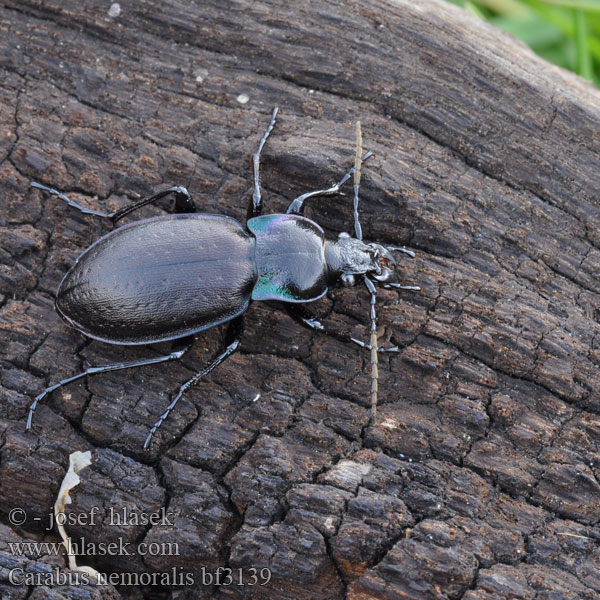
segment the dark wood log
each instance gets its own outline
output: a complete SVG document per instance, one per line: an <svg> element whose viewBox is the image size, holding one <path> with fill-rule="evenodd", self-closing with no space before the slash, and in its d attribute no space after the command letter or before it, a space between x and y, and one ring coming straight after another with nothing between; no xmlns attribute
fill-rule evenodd
<svg viewBox="0 0 600 600"><path fill-rule="evenodd" d="M0 349L2 356L0 419L0 592L3 598L81 597L166 598L178 587L177 598L361 599L529 599L547 597L591 599L600 596L600 324L600 209L597 180L600 169L600 94L589 84L539 59L519 42L453 6L434 0L375 0L367 4L323 2L145 2L116 5L68 0L6 0L0 9ZM113 209L174 183L187 186L203 210L243 219L251 183L250 161L274 105L282 108L277 127L265 148L262 174L267 212L282 211L291 197L334 181L353 163L355 120L362 121L365 147L376 155L364 167L360 206L365 239L416 248L418 259L401 261L402 279L422 286L421 293L379 291L379 343L400 346L400 353L381 356L379 421L368 427L369 356L360 348L304 330L274 306L257 303L250 307L241 351L186 394L156 436L149 453L141 449L145 436L180 384L208 360L221 344L223 329L206 332L183 362L91 377L58 390L38 408L32 433L23 432L28 404L42 388L91 364L132 360L157 350L92 343L64 325L53 311L53 296L62 276L83 250L109 227L27 187L32 179L54 186L90 207ZM132 552L90 553L79 560L111 575L189 574L192 580L98 588L10 587L7 577L12 565L49 563L46 556L17 557L10 549L10 510L23 507L27 518L17 532L29 540L43 535L72 451L92 449L93 462L73 491L68 515L88 514L97 506L99 522L67 527L74 539L123 543ZM311 308L328 327L366 339L369 297L361 287L335 290ZM347 196L313 200L306 212L333 236L352 227L352 207ZM110 510L169 515L163 522L110 524ZM263 567L271 573L267 585L249 585ZM219 568L233 569L236 584L227 585ZM162 207L147 207L141 216L162 214Z"/></svg>

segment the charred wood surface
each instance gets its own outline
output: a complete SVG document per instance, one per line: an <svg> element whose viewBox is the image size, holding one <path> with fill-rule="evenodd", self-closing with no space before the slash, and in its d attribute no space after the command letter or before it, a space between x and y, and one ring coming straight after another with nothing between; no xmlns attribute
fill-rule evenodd
<svg viewBox="0 0 600 600"><path fill-rule="evenodd" d="M79 560L107 573L192 573L196 584L181 586L178 597L228 599L461 599L465 600L600 597L600 201L600 94L587 83L538 59L519 42L451 5L432 0L352 2L124 2L119 6L85 0L5 0L0 10L0 350L2 354L0 426L0 597L26 598L168 598L173 586L60 587L10 586L7 573L15 566L39 571L64 562L61 557L17 556L9 541L48 538L49 517L72 451L92 449L93 464L83 471L68 514L99 513L96 523L67 527L74 540L123 542L132 552L95 553ZM224 334L221 328L205 332L182 362L90 377L58 390L37 409L32 433L23 431L28 405L40 389L91 365L133 360L166 349L111 346L91 341L64 325L52 308L59 281L79 254L111 227L29 187L33 179L66 192L85 206L111 210L170 185L186 185L203 211L244 219L251 182L251 159L274 105L281 108L278 125L265 147L262 173L266 212L281 212L293 196L334 182L353 162L355 120L362 121L365 148L375 155L364 167L360 207L365 239L415 248L418 259L401 261L402 280L422 287L421 293L381 290L378 295L379 344L400 346L400 352L381 357L379 418L368 427L369 357L361 348L304 330L275 305L254 303L248 312L241 351L188 392L155 437L149 453L141 449L147 433L179 386L216 352ZM360 287L334 290L310 309L328 327L367 341L369 295ZM306 212L333 237L352 228L351 199L347 196L312 200ZM268 585L214 585L201 577L220 568L271 570ZM137 514L172 513L164 522L110 524L109 513L125 509ZM9 530L10 510L22 507L27 522ZM155 555L141 552L140 542L164 549ZM140 216L162 215L165 207L147 207Z"/></svg>

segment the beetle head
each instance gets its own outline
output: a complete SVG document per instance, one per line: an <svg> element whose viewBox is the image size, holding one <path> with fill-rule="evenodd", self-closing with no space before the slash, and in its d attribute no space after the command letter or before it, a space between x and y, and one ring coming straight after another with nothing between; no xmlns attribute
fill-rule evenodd
<svg viewBox="0 0 600 600"><path fill-rule="evenodd" d="M327 264L331 275L340 281L346 287L355 285L356 281L355 275L369 275L380 283L388 283L396 280L396 261L391 252L394 248L387 248L377 243L367 243L352 237L346 233L341 233L337 242L327 242L325 251Z"/></svg>
<svg viewBox="0 0 600 600"><path fill-rule="evenodd" d="M395 279L396 272L395 268L397 263L389 250L380 244L375 243L371 243L367 245L371 251L373 258L369 271L371 272L374 279L382 283L386 283Z"/></svg>

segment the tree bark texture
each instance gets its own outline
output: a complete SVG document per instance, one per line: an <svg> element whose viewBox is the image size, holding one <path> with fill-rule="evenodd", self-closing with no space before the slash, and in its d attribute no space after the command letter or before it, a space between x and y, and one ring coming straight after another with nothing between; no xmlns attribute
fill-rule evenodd
<svg viewBox="0 0 600 600"><path fill-rule="evenodd" d="M0 10L0 350L2 354L0 421L0 597L5 598L112 598L521 600L600 597L600 202L600 95L590 84L542 61L516 40L455 7L435 0L311 1L122 2L5 0ZM362 122L365 149L375 154L363 168L360 209L365 240L415 248L417 260L399 259L402 281L422 286L421 292L379 290L377 303L379 344L401 349L381 356L378 423L369 427L369 352L338 339L305 330L276 305L254 303L248 311L241 351L188 391L144 452L143 439L181 384L218 352L223 327L203 333L183 361L90 377L60 389L39 406L31 433L24 430L28 405L42 389L91 365L133 360L170 348L118 347L91 341L65 325L53 310L53 296L62 277L82 251L111 227L29 187L34 179L65 192L87 207L110 210L174 184L187 186L201 210L244 219L251 186L251 159L275 105L281 107L278 122L264 149L262 175L266 212L283 212L292 197L334 182L353 164L355 120ZM65 563L61 557L15 555L9 541L57 539L45 529L72 451L92 449L93 465L83 470L68 515L99 513L95 525L79 523L66 527L75 540L129 543L130 552L89 552L78 560L106 573L192 573L194 585L12 586L7 573L18 566L37 572ZM368 341L369 295L361 287L335 290L309 308L328 328ZM343 196L311 200L306 212L332 236L352 229L351 189ZM267 585L216 585L205 578L223 566L250 578L251 569L270 569ZM125 508L137 514L170 511L175 522L109 524L109 513ZM173 545L175 552L142 553L139 543ZM26 523L8 528L14 508L25 510ZM138 218L164 213L164 207L147 207Z"/></svg>

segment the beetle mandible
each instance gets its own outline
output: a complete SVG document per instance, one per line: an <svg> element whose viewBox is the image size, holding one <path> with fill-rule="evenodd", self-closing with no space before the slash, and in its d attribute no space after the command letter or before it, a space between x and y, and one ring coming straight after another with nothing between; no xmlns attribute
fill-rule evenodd
<svg viewBox="0 0 600 600"><path fill-rule="evenodd" d="M176 340L170 354L136 361L89 367L84 371L48 387L35 398L29 409L26 428L30 430L36 405L49 393L87 375L147 365L179 359L191 347L195 333L229 321L223 350L205 367L184 383L148 434L143 448L148 448L152 437L186 390L237 350L243 332L243 315L251 301L280 300L296 320L313 330L326 331L318 321L306 317L298 311L298 304L314 301L325 295L329 285L340 281L344 286L355 285L357 277L363 280L371 296L369 344L350 337L354 343L371 350L371 423L375 420L377 396L377 351L398 351L377 347L375 304L376 290L373 280L384 285L405 289L420 289L416 286L403 286L396 282L394 249L414 257L413 252L403 247L385 247L381 244L363 242L358 210L361 164L371 156L370 151L363 155L360 122L356 127L356 151L354 165L339 182L327 188L302 194L291 202L285 214L262 215L262 201L259 170L260 154L276 122L278 108L274 108L270 122L253 157L253 191L248 210L246 228L229 216L197 213L192 197L184 187L174 186L111 213L84 208L57 190L36 182L30 185L56 196L83 213L108 218L113 224L134 211L173 193L176 214L144 219L121 226L102 237L81 254L58 286L55 305L57 312L68 324L89 337L112 344L134 345ZM326 240L323 229L315 222L302 216L304 202L311 197L334 195L353 176L354 187L353 205L355 237L342 232L337 240Z"/></svg>

